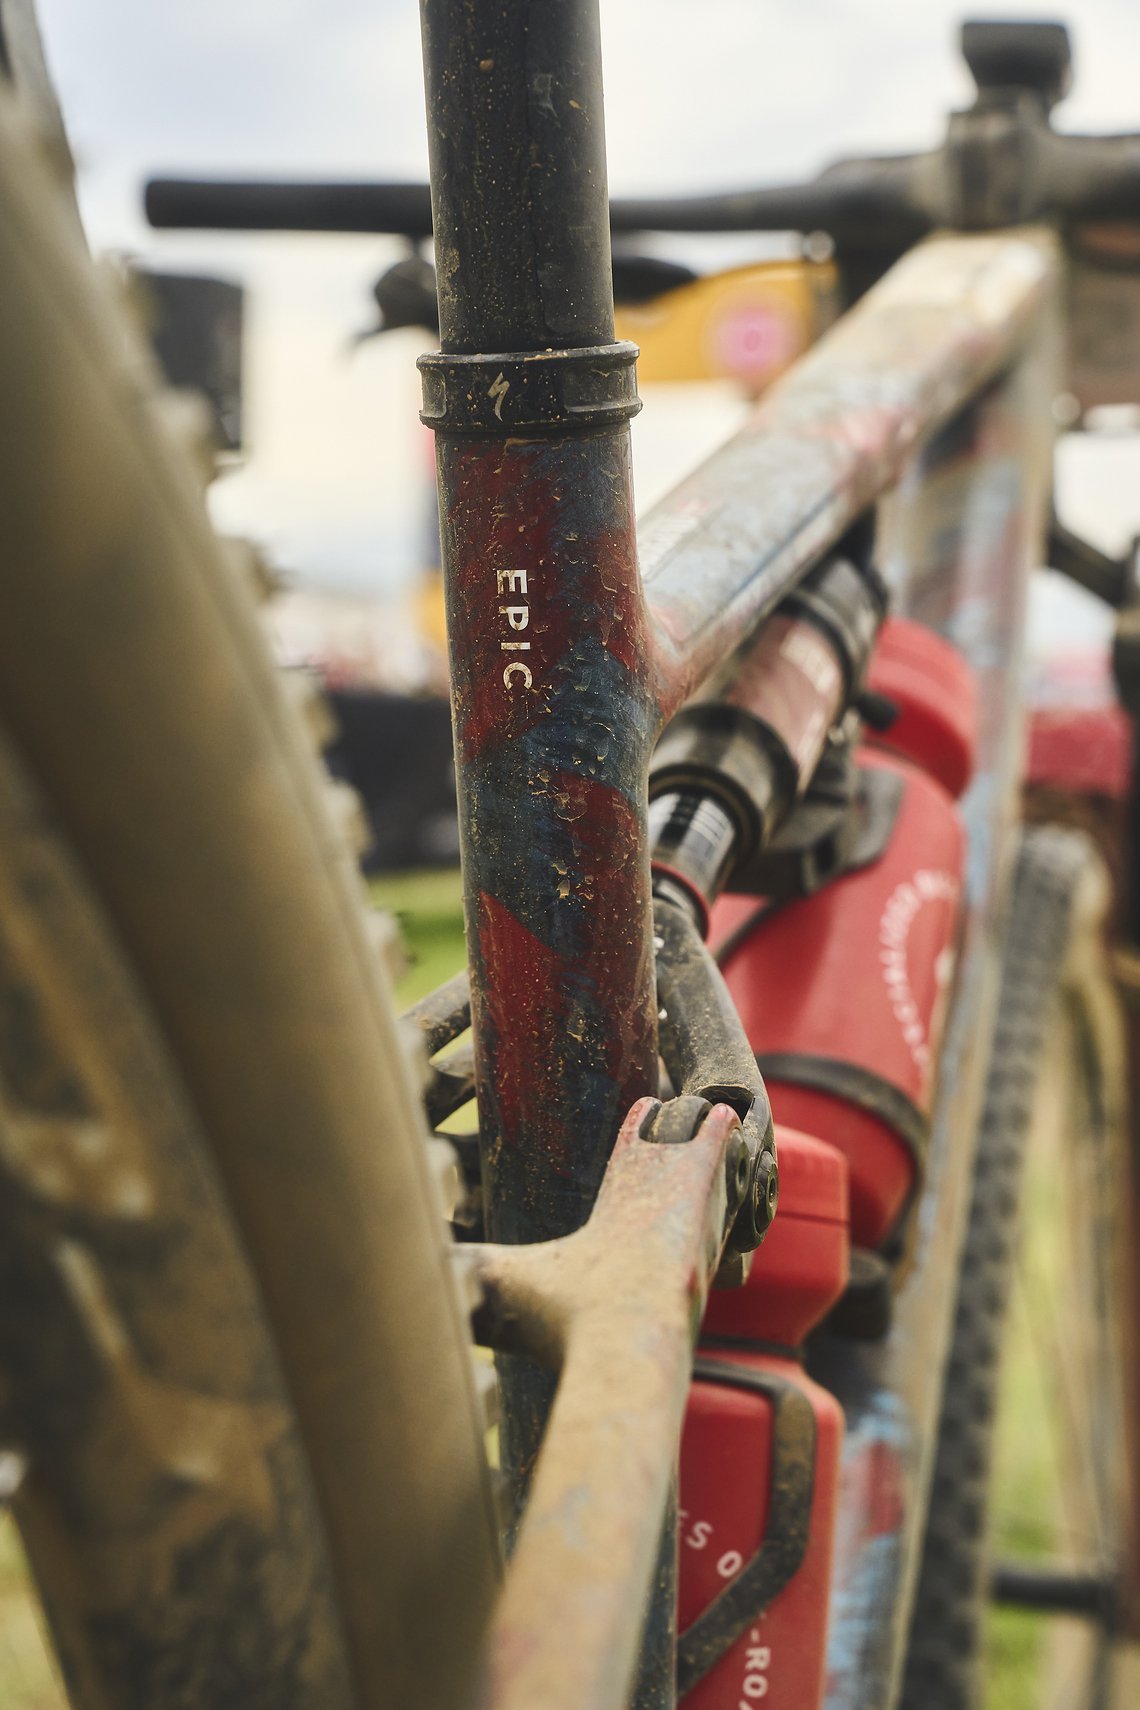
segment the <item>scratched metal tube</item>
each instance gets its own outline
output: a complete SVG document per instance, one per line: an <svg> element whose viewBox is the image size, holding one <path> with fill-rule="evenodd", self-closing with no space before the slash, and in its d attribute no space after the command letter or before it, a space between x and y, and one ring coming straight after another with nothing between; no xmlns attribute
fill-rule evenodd
<svg viewBox="0 0 1140 1710"><path fill-rule="evenodd" d="M651 614L661 708L668 717L746 636L808 568L877 497L892 486L919 446L1007 364L1024 343L1049 292L1053 266L1050 234L1027 229L998 235L936 237L909 255L766 394L741 430L652 510L639 527L640 560Z"/></svg>
<svg viewBox="0 0 1140 1710"><path fill-rule="evenodd" d="M641 667L647 653L633 559L628 430L594 436L502 444L439 438L438 460L451 638L451 667L467 928L489 1235L500 1242L535 1241L571 1232L589 1213L623 1109L655 1082L653 963L649 924L645 769L655 722Z"/></svg>
<svg viewBox="0 0 1140 1710"><path fill-rule="evenodd" d="M518 1245L568 1235L587 1221L623 1116L637 1098L656 1091L657 1055L646 804L648 759L657 730L650 647L636 558L628 419L637 407L632 348L614 343L597 0L474 0L464 6L426 0L422 12L441 337L440 356L423 359L425 418L435 431L485 1212L489 1238ZM518 1503L532 1473L554 1388L549 1374L526 1362L501 1361L504 1462ZM641 1699L648 1709L671 1700L671 1680Z"/></svg>
<svg viewBox="0 0 1140 1710"><path fill-rule="evenodd" d="M692 1348L707 1288L725 1247L725 1161L740 1125L730 1106L716 1105L684 1144L649 1138L656 1100L643 1100L625 1120L590 1222L574 1235L541 1246L469 1248L484 1290L479 1326L493 1345L520 1347L562 1369L557 1398L508 1580L490 1631L487 1674L477 1700L489 1710L627 1710L674 1705L672 1631L657 1635L658 1669L638 1661L637 1605L651 1576L660 1585L664 1558L658 1544L662 1512L672 1510L670 1487L690 1374Z"/></svg>
<svg viewBox="0 0 1140 1710"><path fill-rule="evenodd" d="M424 0L421 11L441 344L443 351L470 353L578 348L612 342L614 335L598 0L464 0Z"/></svg>

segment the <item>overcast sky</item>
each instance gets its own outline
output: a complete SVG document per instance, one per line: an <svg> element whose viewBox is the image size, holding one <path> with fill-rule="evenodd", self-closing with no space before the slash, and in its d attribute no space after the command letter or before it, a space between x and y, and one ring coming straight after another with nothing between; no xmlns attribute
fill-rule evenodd
<svg viewBox="0 0 1140 1710"><path fill-rule="evenodd" d="M396 251L380 240L149 235L139 213L140 185L149 171L427 176L416 0L197 0L190 5L131 0L39 0L46 45L80 166L82 203L93 245L141 251L170 265L209 266L250 283L250 461L216 491L225 523L253 529L290 568L346 586L391 585L416 564L422 525L408 499L424 462L413 361L425 337L409 332L349 354L349 337L372 319L368 286ZM933 0L601 0L611 188L617 193L742 185L802 177L843 153L927 146L938 140L947 110L966 101L971 85L955 49L959 7ZM1076 89L1058 119L1065 128L1140 129L1140 3L1136 0L1080 0L1065 11L1076 42ZM639 430L648 491L662 466L647 418ZM1103 485L1077 482L1076 506L1104 518ZM1039 8L1004 0L999 15L1040 15Z"/></svg>

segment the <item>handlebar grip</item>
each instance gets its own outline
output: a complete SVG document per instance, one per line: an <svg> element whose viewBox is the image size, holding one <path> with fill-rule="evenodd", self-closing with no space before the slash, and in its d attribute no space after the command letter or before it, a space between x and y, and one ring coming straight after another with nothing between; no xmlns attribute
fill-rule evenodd
<svg viewBox="0 0 1140 1710"><path fill-rule="evenodd" d="M147 183L143 200L148 221L155 228L393 234L420 240L432 236L430 191L426 184L381 184L366 182L273 182L156 178Z"/></svg>
<svg viewBox="0 0 1140 1710"><path fill-rule="evenodd" d="M146 184L144 204L150 226L168 229L395 234L418 240L432 236L430 192L427 185L354 182L209 180L157 178ZM840 240L870 232L897 235L901 244L917 239L927 228L903 204L899 170L910 162L873 163L875 171L833 172L806 184L708 196L620 199L611 202L611 228L616 232L708 232L827 229Z"/></svg>
<svg viewBox="0 0 1140 1710"><path fill-rule="evenodd" d="M611 204L611 227L615 231L705 232L826 231L842 246L857 248L887 244L902 248L926 235L931 223L913 197L912 184L917 156L900 156L871 161L840 161L812 180L785 186L773 186L714 195L614 200Z"/></svg>
<svg viewBox="0 0 1140 1710"><path fill-rule="evenodd" d="M1140 224L1140 134L1128 134L1112 136L1068 136L1051 138L1046 195L1050 211L1070 221L1104 221Z"/></svg>
<svg viewBox="0 0 1140 1710"><path fill-rule="evenodd" d="M930 189L941 179L929 169L943 157L939 153L841 161L807 183L700 196L615 199L610 205L611 229L617 233L826 230L842 248L905 248L936 226L955 223L954 208ZM146 185L145 210L151 226L164 228L381 234L402 235L418 241L433 235L429 186L409 183L221 180L155 178ZM1045 131L1040 141L1035 186L1022 218L1140 221L1140 135L1084 136Z"/></svg>

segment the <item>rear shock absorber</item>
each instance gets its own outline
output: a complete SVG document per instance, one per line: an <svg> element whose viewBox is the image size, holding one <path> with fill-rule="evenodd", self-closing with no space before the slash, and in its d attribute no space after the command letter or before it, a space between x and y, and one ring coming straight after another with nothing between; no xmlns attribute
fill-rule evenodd
<svg viewBox="0 0 1140 1710"><path fill-rule="evenodd" d="M721 698L688 704L670 723L657 746L650 772L650 836L656 894L683 904L705 929L709 907L731 878L758 857L816 775L829 735L851 705L861 699L867 663L888 603L885 586L870 562L871 529L862 523L786 598L735 663ZM872 702L861 709L873 719L886 710Z"/></svg>

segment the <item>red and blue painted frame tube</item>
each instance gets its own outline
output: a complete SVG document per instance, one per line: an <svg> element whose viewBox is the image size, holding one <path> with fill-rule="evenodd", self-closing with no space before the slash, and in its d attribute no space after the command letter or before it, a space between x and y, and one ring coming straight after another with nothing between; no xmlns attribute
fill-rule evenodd
<svg viewBox="0 0 1140 1710"><path fill-rule="evenodd" d="M435 427L463 865L488 1233L494 1240L531 1241L568 1233L586 1220L619 1124L633 1100L656 1090L656 1041L644 774L656 732L647 626L636 558L628 417L636 407L631 348L614 342L597 0L543 6L534 0L476 0L463 8L428 0L422 10L442 356L425 360L425 418Z"/></svg>
<svg viewBox="0 0 1140 1710"><path fill-rule="evenodd" d="M424 361L425 418L435 429L487 1235L495 1241L531 1242L568 1234L586 1221L622 1119L636 1099L657 1090L656 1016L647 843L646 767L657 729L647 624L636 559L628 417L637 408L632 348L614 342L597 0L472 0L463 6L429 0L421 7L442 353ZM517 1493L530 1475L553 1389L546 1372L504 1361L502 1453Z"/></svg>
<svg viewBox="0 0 1140 1710"><path fill-rule="evenodd" d="M667 718L703 683L850 525L894 485L925 439L1002 371L1030 336L1052 291L1055 265L1047 232L1026 228L1016 233L935 237L911 252L766 393L739 432L646 514L639 527L639 558L650 616L656 692L662 717Z"/></svg>
<svg viewBox="0 0 1140 1710"><path fill-rule="evenodd" d="M590 435L503 443L439 439L439 477L452 639L451 663L459 807L489 1236L508 1243L553 1238L585 1223L630 1096L656 1089L656 1013L649 905L645 773L658 721L646 679L649 653L634 550L629 434L624 426Z"/></svg>

